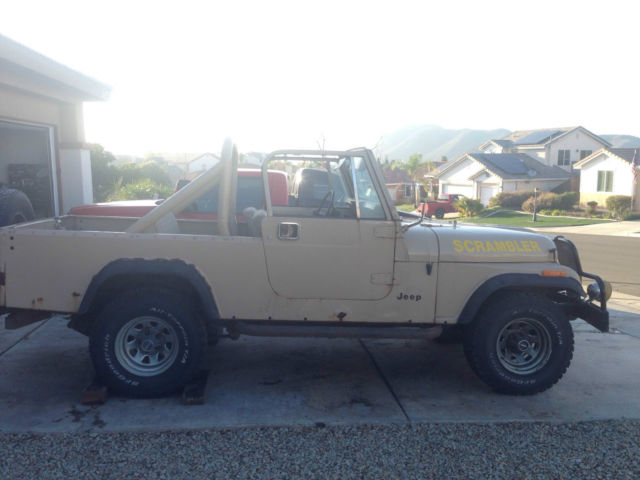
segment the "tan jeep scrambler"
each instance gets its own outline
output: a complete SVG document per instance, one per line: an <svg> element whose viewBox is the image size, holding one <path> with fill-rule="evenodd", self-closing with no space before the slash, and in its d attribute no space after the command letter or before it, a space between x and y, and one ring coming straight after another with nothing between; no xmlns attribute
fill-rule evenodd
<svg viewBox="0 0 640 480"><path fill-rule="evenodd" d="M475 373L497 392L529 395L547 389L562 377L572 358L574 340L569 320L580 317L604 332L608 330L607 285L598 277L582 271L575 246L561 236L554 239L524 231L423 223L420 218L405 223L391 201L373 153L365 148L346 151L273 151L263 164L264 203L245 210L243 222L236 217L237 149L229 140L224 145L220 162L141 218L65 216L0 229L0 303L8 328L15 328L57 313L70 315L70 327L89 336L90 352L98 377L113 390L130 396L157 396L177 390L191 380L200 366L207 341L212 342L222 332L234 339L240 335L375 338L435 338L454 329L461 330L465 354ZM273 206L269 192L268 168L281 168L293 175L295 168L324 168L328 174L306 187L317 203L301 202L292 194L288 206ZM217 184L219 192L217 220L175 219L177 215ZM596 280L584 294L580 277Z"/></svg>

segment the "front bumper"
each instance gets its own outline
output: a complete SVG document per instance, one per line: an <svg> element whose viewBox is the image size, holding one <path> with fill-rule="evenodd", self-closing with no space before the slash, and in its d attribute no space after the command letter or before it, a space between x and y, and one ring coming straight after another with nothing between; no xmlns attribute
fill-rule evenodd
<svg viewBox="0 0 640 480"><path fill-rule="evenodd" d="M561 236L558 236L553 239L556 246L558 261L562 264L568 266L576 271L580 276L595 280L601 293L598 299L599 305L595 304L592 299L586 300L579 299L576 303L571 304L569 308L569 314L582 319L602 332L609 332L609 313L607 310L607 299L605 283L599 276L583 271L577 250L574 244L569 240Z"/></svg>
<svg viewBox="0 0 640 480"><path fill-rule="evenodd" d="M577 306L576 315L584 320L602 332L609 332L609 313L606 307L607 303L605 283L599 276L592 274L582 271L584 272L579 272L581 276L595 280L600 290L599 306L595 304L591 300L585 301L581 301Z"/></svg>

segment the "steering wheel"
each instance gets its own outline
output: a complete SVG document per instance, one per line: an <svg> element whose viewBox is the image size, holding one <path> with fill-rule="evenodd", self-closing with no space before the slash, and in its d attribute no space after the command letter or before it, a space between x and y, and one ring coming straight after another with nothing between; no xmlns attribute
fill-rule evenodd
<svg viewBox="0 0 640 480"><path fill-rule="evenodd" d="M325 216L329 216L331 212L333 209L334 195L334 191L330 190L323 198L319 206L313 213L316 216L320 216L322 210L329 199L330 199Z"/></svg>

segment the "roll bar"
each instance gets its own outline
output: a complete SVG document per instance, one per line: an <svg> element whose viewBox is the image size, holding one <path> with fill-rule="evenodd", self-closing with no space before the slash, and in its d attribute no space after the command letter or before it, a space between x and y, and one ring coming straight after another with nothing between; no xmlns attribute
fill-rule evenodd
<svg viewBox="0 0 640 480"><path fill-rule="evenodd" d="M228 138L224 141L220 163L204 172L184 187L176 192L166 200L131 225L125 232L130 233L141 233L149 231L160 220L166 216L180 212L208 190L214 185L222 180L220 190L218 220L218 227L220 235L231 235L230 216L235 220L235 192L237 187L232 184L233 173L231 168L233 164L237 167L238 155L236 145ZM234 201L230 201L230 196L233 192ZM229 213L230 208L234 208L233 215ZM237 168L234 169L237 176Z"/></svg>

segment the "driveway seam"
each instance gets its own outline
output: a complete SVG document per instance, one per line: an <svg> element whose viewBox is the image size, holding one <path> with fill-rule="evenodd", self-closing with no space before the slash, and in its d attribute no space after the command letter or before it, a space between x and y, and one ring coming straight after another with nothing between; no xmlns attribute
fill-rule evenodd
<svg viewBox="0 0 640 480"><path fill-rule="evenodd" d="M362 347L366 353L369 357L374 367L388 389L404 416L408 423L412 423L411 420L402 404L392 386L382 371L380 367L372 354L366 346L362 339L358 339Z"/></svg>
<svg viewBox="0 0 640 480"><path fill-rule="evenodd" d="M21 337L14 343L4 350L0 352L0 356L2 356L6 353L8 352L25 339L31 334L33 333L47 323L53 317L49 317L51 318L46 319L41 323L34 328L30 330Z"/></svg>

